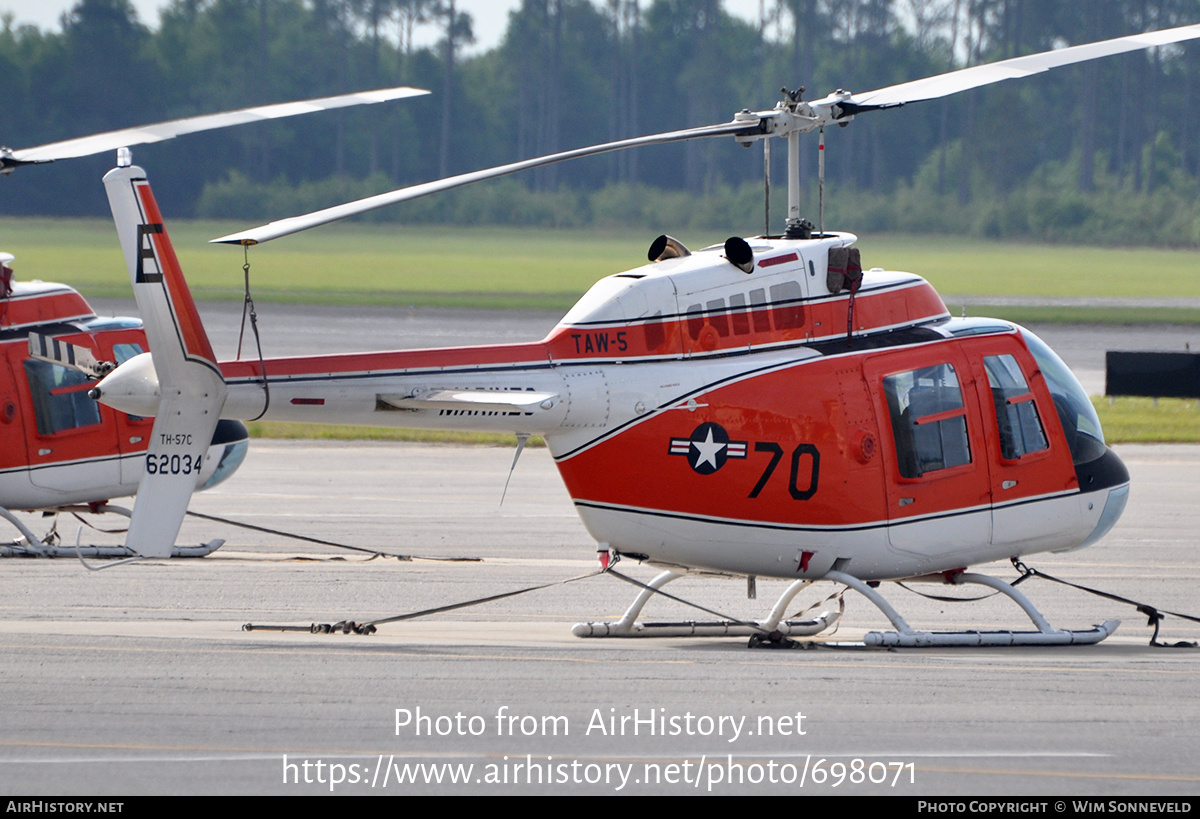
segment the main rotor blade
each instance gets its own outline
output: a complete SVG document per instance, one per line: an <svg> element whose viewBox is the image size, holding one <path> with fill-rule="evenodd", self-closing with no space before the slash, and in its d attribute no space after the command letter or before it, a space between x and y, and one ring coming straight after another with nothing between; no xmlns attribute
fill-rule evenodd
<svg viewBox="0 0 1200 819"><path fill-rule="evenodd" d="M761 133L762 118L755 118L749 121L737 121L621 140L567 151L458 175L400 189L303 215L276 221L263 226L211 240L215 243L254 245L393 204L448 190L468 184L554 163L632 147L666 143L697 138Z"/></svg>
<svg viewBox="0 0 1200 819"><path fill-rule="evenodd" d="M10 155L16 164L54 161L60 159L80 157L129 146L157 142L190 133L356 105L373 104L397 99L428 94L426 90L404 87L397 87L300 101L252 107L226 112L179 119L118 130L12 151Z"/></svg>
<svg viewBox="0 0 1200 819"><path fill-rule="evenodd" d="M211 240L215 243L257 244L389 205L479 181L557 162L631 147L723 135L758 137L810 131L857 112L937 98L1009 79L1032 75L1052 68L1151 47L1170 44L1200 37L1200 25L1191 25L1080 45L968 68L859 94L839 92L806 104L807 115L768 121L772 116L782 116L780 111L740 115L734 122L622 140L531 159L412 186Z"/></svg>
<svg viewBox="0 0 1200 819"><path fill-rule="evenodd" d="M1200 38L1200 24L1149 32L1054 50L972 67L853 95L848 99L835 93L811 104L815 107L819 105L840 103L863 108L889 107L914 102L939 98L981 86L1043 72L1053 68L1113 55Z"/></svg>

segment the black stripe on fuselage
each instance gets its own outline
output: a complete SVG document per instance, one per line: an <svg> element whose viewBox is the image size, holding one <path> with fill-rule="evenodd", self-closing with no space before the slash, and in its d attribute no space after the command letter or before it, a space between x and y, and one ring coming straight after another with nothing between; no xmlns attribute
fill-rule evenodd
<svg viewBox="0 0 1200 819"><path fill-rule="evenodd" d="M908 519L861 524L815 526L734 519L707 517L680 512L647 509L582 500L573 500L575 506L638 515L690 521L699 523L781 531L814 532L843 532L868 531L923 523L1007 509L1061 499L1076 493L1070 492L1047 496L1042 496L998 504L986 505L963 510L955 510Z"/></svg>

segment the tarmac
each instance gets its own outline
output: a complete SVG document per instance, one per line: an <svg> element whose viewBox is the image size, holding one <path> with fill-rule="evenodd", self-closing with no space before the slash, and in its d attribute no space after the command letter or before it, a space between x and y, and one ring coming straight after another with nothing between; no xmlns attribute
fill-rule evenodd
<svg viewBox="0 0 1200 819"><path fill-rule="evenodd" d="M872 650L851 645L869 631L889 628L881 613L850 591L833 645L789 650L748 649L746 638L578 639L569 630L575 622L617 618L638 590L611 576L596 576L595 543L582 526L545 450L526 450L500 503L513 453L508 447L255 441L245 464L230 481L193 499L192 511L356 547L356 552L190 516L179 543L225 538L226 545L206 559L137 563L89 573L75 560L3 559L0 631L0 786L6 794L122 796L142 794L737 794L1162 797L1200 791L1197 685L1200 649L1152 647L1146 617L1129 604L1035 578L1020 586L1056 627L1083 629L1113 617L1125 621L1115 635L1096 647ZM1121 446L1134 483L1129 509L1107 539L1078 553L1032 556L1025 562L1043 572L1169 611L1198 616L1196 534L1200 519L1200 446ZM1003 597L948 603L887 584L881 589L915 629L1030 629L1027 617ZM669 585L667 592L731 618L763 618L786 583L760 578L752 600L744 580L696 576ZM535 587L523 594L380 626L375 634L310 633L312 623L367 622ZM655 621L714 619L677 601L654 600L644 616ZM832 583L802 593L791 609L838 610ZM1200 625L1169 614L1158 638L1163 642L1200 639ZM656 572L624 561L616 568L645 583ZM62 515L57 527L66 542L75 542L78 521ZM918 590L973 599L977 590L929 586ZM1007 563L976 568L1010 581L1018 575ZM119 542L121 536L84 529L83 542ZM299 629L244 631L244 623ZM29 518L36 532L51 521Z"/></svg>
<svg viewBox="0 0 1200 819"><path fill-rule="evenodd" d="M0 629L0 682L6 699L0 741L0 787L6 792L45 795L396 793L777 793L942 795L1177 795L1197 792L1199 650L1148 646L1150 631L1133 607L1038 579L1021 586L1056 627L1081 629L1115 616L1125 621L1113 638L1091 647L877 650L847 647L782 650L748 649L746 638L580 639L570 635L573 622L617 618L637 590L611 577L595 576L594 544L578 520L545 450L527 450L516 467L503 507L498 503L512 454L502 447L259 441L237 476L193 501L194 511L414 559L376 557L189 517L180 543L223 537L229 542L207 559L136 564L88 573L74 560L11 559L0 562L6 592ZM1081 552L1028 558L1039 571L1177 612L1199 615L1194 583L1200 446L1121 447L1136 491L1124 518L1105 541ZM1030 629L1020 610L1002 598L950 604L885 584L884 592L915 629ZM763 617L785 583L760 579L752 601L744 580L685 577L666 590L732 618ZM411 621L380 624L375 635L309 633L311 623L364 622L541 585L537 591ZM850 642L888 623L861 598L849 592L835 641ZM670 601L653 601L648 620L709 620L712 616ZM792 608L837 609L833 584L816 584ZM1159 640L1197 639L1200 624L1168 616ZM655 572L622 562L617 568L644 582ZM244 623L300 627L302 631L241 630ZM72 543L78 524L64 516L58 530ZM1013 568L997 563L982 570L1012 580ZM926 588L936 594L975 597L973 590ZM120 538L88 531L85 543Z"/></svg>

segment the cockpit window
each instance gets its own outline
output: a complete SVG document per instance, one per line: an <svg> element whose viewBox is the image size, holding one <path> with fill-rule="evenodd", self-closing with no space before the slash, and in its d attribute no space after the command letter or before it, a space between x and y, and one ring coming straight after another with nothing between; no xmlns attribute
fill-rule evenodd
<svg viewBox="0 0 1200 819"><path fill-rule="evenodd" d="M51 363L29 359L24 362L34 407L38 435L51 435L68 430L100 423L100 416L97 402L88 396L87 390L82 388L90 382L82 372Z"/></svg>
<svg viewBox="0 0 1200 819"><path fill-rule="evenodd" d="M888 404L896 446L899 471L903 478L918 478L928 473L970 463L971 459L962 392L953 366L947 363L887 376L883 380L884 393Z"/></svg>
<svg viewBox="0 0 1200 819"><path fill-rule="evenodd" d="M1014 357L1010 355L985 356L984 364L987 374L998 425L1002 458L1006 460L1016 460L1027 454L1046 450L1048 445L1035 400Z"/></svg>
<svg viewBox="0 0 1200 819"><path fill-rule="evenodd" d="M113 346L113 354L117 364L122 364L131 358L144 352L141 346L135 343L118 343Z"/></svg>

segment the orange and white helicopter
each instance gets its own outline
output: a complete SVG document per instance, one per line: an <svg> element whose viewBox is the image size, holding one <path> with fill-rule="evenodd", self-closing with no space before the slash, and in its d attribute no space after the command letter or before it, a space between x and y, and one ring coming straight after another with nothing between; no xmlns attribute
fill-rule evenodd
<svg viewBox="0 0 1200 819"><path fill-rule="evenodd" d="M142 478L152 419L123 413L97 404L86 395L97 379L127 359L149 349L140 318L98 317L80 294L64 284L13 281L12 254L0 252L0 515L20 531L20 540L0 548L0 555L74 555L77 551L38 537L10 510L84 510L130 514L129 510L108 503L109 499L134 495ZM88 155L191 133L353 105L377 103L427 93L416 89L396 88L243 109L141 126L17 150L0 148L0 174L9 174L17 167ZM207 489L228 477L242 463L249 436L240 420L222 421L206 438L203 458L193 476L195 489ZM133 553L120 546L87 546L79 551L90 556L127 556ZM220 546L220 540L203 545L175 548L174 555L201 556Z"/></svg>
<svg viewBox="0 0 1200 819"><path fill-rule="evenodd" d="M1064 363L1033 334L1004 320L951 318L934 288L917 275L860 267L853 234L815 229L799 217L798 136L874 110L927 99L1100 56L1200 37L1197 25L1032 55L861 94L841 91L808 103L793 92L771 110L739 113L728 123L608 143L431 182L213 240L248 246L388 204L552 162L634 146L724 135L745 143L787 138L790 184L787 229L780 235L739 238L693 252L665 235L652 242L648 265L600 280L542 341L519 344L216 362L142 169L123 163L104 179L152 353L131 357L100 382L92 395L117 410L156 419L127 545L143 555L168 555L218 417L496 431L543 436L580 515L605 556L637 559L664 568L619 622L577 625L578 635L819 633L835 615L804 623L783 620L784 609L799 590L819 579L857 589L885 612L897 631L867 635L867 643L885 645L1050 644L1099 642L1114 631L1117 620L1083 631L1057 630L1009 583L965 571L972 563L1087 546L1109 532L1127 502L1130 475L1106 442L1087 395ZM768 618L751 626L726 623L650 628L635 622L651 591L689 570L793 579ZM881 581L920 577L986 585L1011 597L1032 617L1035 632L916 633L874 588Z"/></svg>

